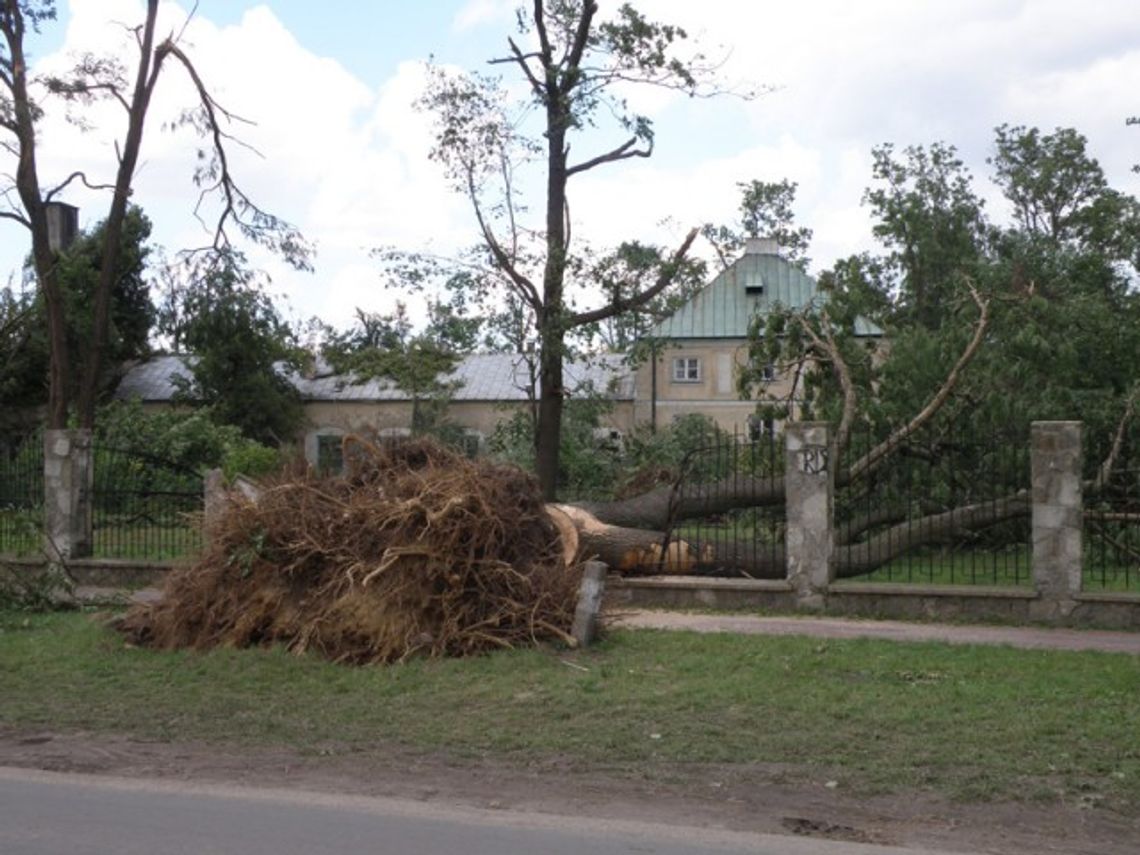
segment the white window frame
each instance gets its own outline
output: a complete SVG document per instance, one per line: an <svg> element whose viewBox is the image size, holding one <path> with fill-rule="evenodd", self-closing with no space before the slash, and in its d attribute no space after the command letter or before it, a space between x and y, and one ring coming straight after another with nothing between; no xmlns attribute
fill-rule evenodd
<svg viewBox="0 0 1140 855"><path fill-rule="evenodd" d="M700 383L702 379L702 368L700 356L682 356L673 358L672 381L676 383Z"/></svg>

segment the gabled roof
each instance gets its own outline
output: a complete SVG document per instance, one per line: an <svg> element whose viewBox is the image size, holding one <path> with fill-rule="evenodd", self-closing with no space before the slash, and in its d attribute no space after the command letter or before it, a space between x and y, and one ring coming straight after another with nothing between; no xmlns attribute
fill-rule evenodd
<svg viewBox="0 0 1140 855"><path fill-rule="evenodd" d="M752 317L769 314L777 305L787 309L797 310L825 301L825 296L818 293L816 281L776 253L774 245L762 240L750 244L749 249L671 316L658 323L648 334L651 338L670 339L741 339L747 337ZM856 320L855 334L859 336L879 336L883 333L876 325L861 317Z"/></svg>
<svg viewBox="0 0 1140 855"><path fill-rule="evenodd" d="M516 354L477 354L462 358L450 376L440 379L456 381L460 384L451 397L453 401L528 401L529 374L524 356ZM319 365L315 376L309 377L290 372L289 379L305 401L369 402L410 400L410 396L389 380L376 379L354 384L351 377L332 373L326 365ZM194 357L186 355L162 355L136 365L128 370L115 392L115 398L123 400L138 399L144 402L170 402L178 389L173 379L179 375L189 378L188 364ZM635 397L633 375L620 356L604 355L585 361L568 361L564 366L564 381L571 394L580 393L588 382L599 393L613 400L631 400Z"/></svg>

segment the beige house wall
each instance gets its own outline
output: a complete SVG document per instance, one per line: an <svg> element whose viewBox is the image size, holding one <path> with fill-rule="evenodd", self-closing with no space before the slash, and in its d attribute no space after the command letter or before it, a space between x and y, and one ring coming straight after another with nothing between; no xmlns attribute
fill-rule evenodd
<svg viewBox="0 0 1140 855"><path fill-rule="evenodd" d="M656 412L657 427L667 426L676 416L698 413L710 417L726 430L743 430L749 417L756 409L756 400L741 400L737 387L739 372L747 360L747 344L739 339L708 339L671 342L662 347L655 361L648 361L639 368L636 375L637 402L634 415L638 424L652 423ZM675 373L675 363L679 360L698 360L700 376L698 380L678 380ZM769 394L773 399L786 398L791 388L791 378L777 376L768 389ZM653 375L656 371L656 401L653 394Z"/></svg>
<svg viewBox="0 0 1140 855"><path fill-rule="evenodd" d="M311 401L304 404L306 423L302 439L306 459L315 464L317 460L318 438L323 435L335 435L409 430L412 422L412 403L404 401L357 402L335 401ZM489 437L498 423L527 408L527 402L452 401L447 408L446 415L449 420L485 439ZM633 401L617 401L612 412L602 418L602 427L610 427L625 433L632 429L634 422Z"/></svg>

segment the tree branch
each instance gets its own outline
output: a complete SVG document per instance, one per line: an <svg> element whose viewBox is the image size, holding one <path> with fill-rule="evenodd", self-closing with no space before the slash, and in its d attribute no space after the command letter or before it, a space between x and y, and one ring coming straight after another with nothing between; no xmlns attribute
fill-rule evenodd
<svg viewBox="0 0 1140 855"><path fill-rule="evenodd" d="M967 282L970 294L980 312L972 338L936 394L910 422L891 433L887 438L854 463L845 475L849 482L876 469L899 444L933 417L943 405L956 385L961 374L980 348L990 321L990 300L980 295L972 283Z"/></svg>
<svg viewBox="0 0 1140 855"><path fill-rule="evenodd" d="M29 229L31 229L31 224L29 220L16 212L4 211L0 211L0 219L9 219L17 222Z"/></svg>
<svg viewBox="0 0 1140 855"><path fill-rule="evenodd" d="M598 4L593 0L583 0L581 16L573 40L568 48L565 63L566 67L578 72L585 49L589 42L589 34L592 24L593 17L598 10ZM563 76L562 95L568 94L571 89L580 82L581 77L577 74ZM536 0L536 7L541 5L541 0Z"/></svg>
<svg viewBox="0 0 1140 855"><path fill-rule="evenodd" d="M1140 381L1133 386L1125 402L1124 410L1117 425L1109 452L1099 468L1096 478L1084 485L1086 490L1093 492L1098 492L1108 483L1122 448L1126 428L1132 417L1135 405L1140 394Z"/></svg>
<svg viewBox="0 0 1140 855"><path fill-rule="evenodd" d="M574 327L604 320L620 313L639 308L647 303L667 288L674 280L679 266L687 254L693 242L699 233L699 228L694 227L689 232L679 248L675 252L668 263L664 265L655 284L648 289L623 300L618 300L593 310L574 314L570 317L569 326Z"/></svg>
<svg viewBox="0 0 1140 855"><path fill-rule="evenodd" d="M651 144L648 149L633 149L639 138L633 137L621 145L609 152L567 168L566 173L567 177L586 171L604 163L613 162L638 157L647 158L651 156L653 149Z"/></svg>
<svg viewBox="0 0 1140 855"><path fill-rule="evenodd" d="M482 209L478 202L473 175L468 172L468 191L480 230L497 265L508 277L523 298L537 314L541 313L543 306L541 298L534 284L518 270L513 260L502 247L483 215Z"/></svg>
<svg viewBox="0 0 1140 855"><path fill-rule="evenodd" d="M518 65L531 85L536 95L542 97L544 93L543 83L533 73L527 61L531 58L542 59L542 54L535 52L523 53L513 38L507 38L513 56L489 60L489 64L496 64L513 63Z"/></svg>
<svg viewBox="0 0 1140 855"><path fill-rule="evenodd" d="M110 184L91 184L83 171L76 171L61 183L44 194L44 202L50 202L53 198L70 184L74 180L78 178L88 189L97 190L115 190L115 186Z"/></svg>
<svg viewBox="0 0 1140 855"><path fill-rule="evenodd" d="M835 341L826 309L821 312L821 326L824 332L825 338L821 338L802 314L796 316L801 327L816 347L825 353L830 362L834 373L841 387L843 395L843 407L840 422L836 430L835 443L837 451L841 453L847 446L852 425L855 417L857 402L857 393L851 375L850 370Z"/></svg>

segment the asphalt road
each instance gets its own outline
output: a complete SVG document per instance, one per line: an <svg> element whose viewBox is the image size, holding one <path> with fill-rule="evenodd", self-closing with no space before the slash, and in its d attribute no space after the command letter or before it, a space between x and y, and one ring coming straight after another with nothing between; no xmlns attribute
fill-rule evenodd
<svg viewBox="0 0 1140 855"><path fill-rule="evenodd" d="M764 855L935 855L929 851L705 829L441 806L412 801L339 796L307 792L262 790L53 773L0 767L0 851L8 855L197 855L234 852L243 855L307 855L366 853L370 855L508 855L512 853L542 853L546 855L617 855L621 853L655 853L659 855L698 855L702 853L760 853Z"/></svg>

